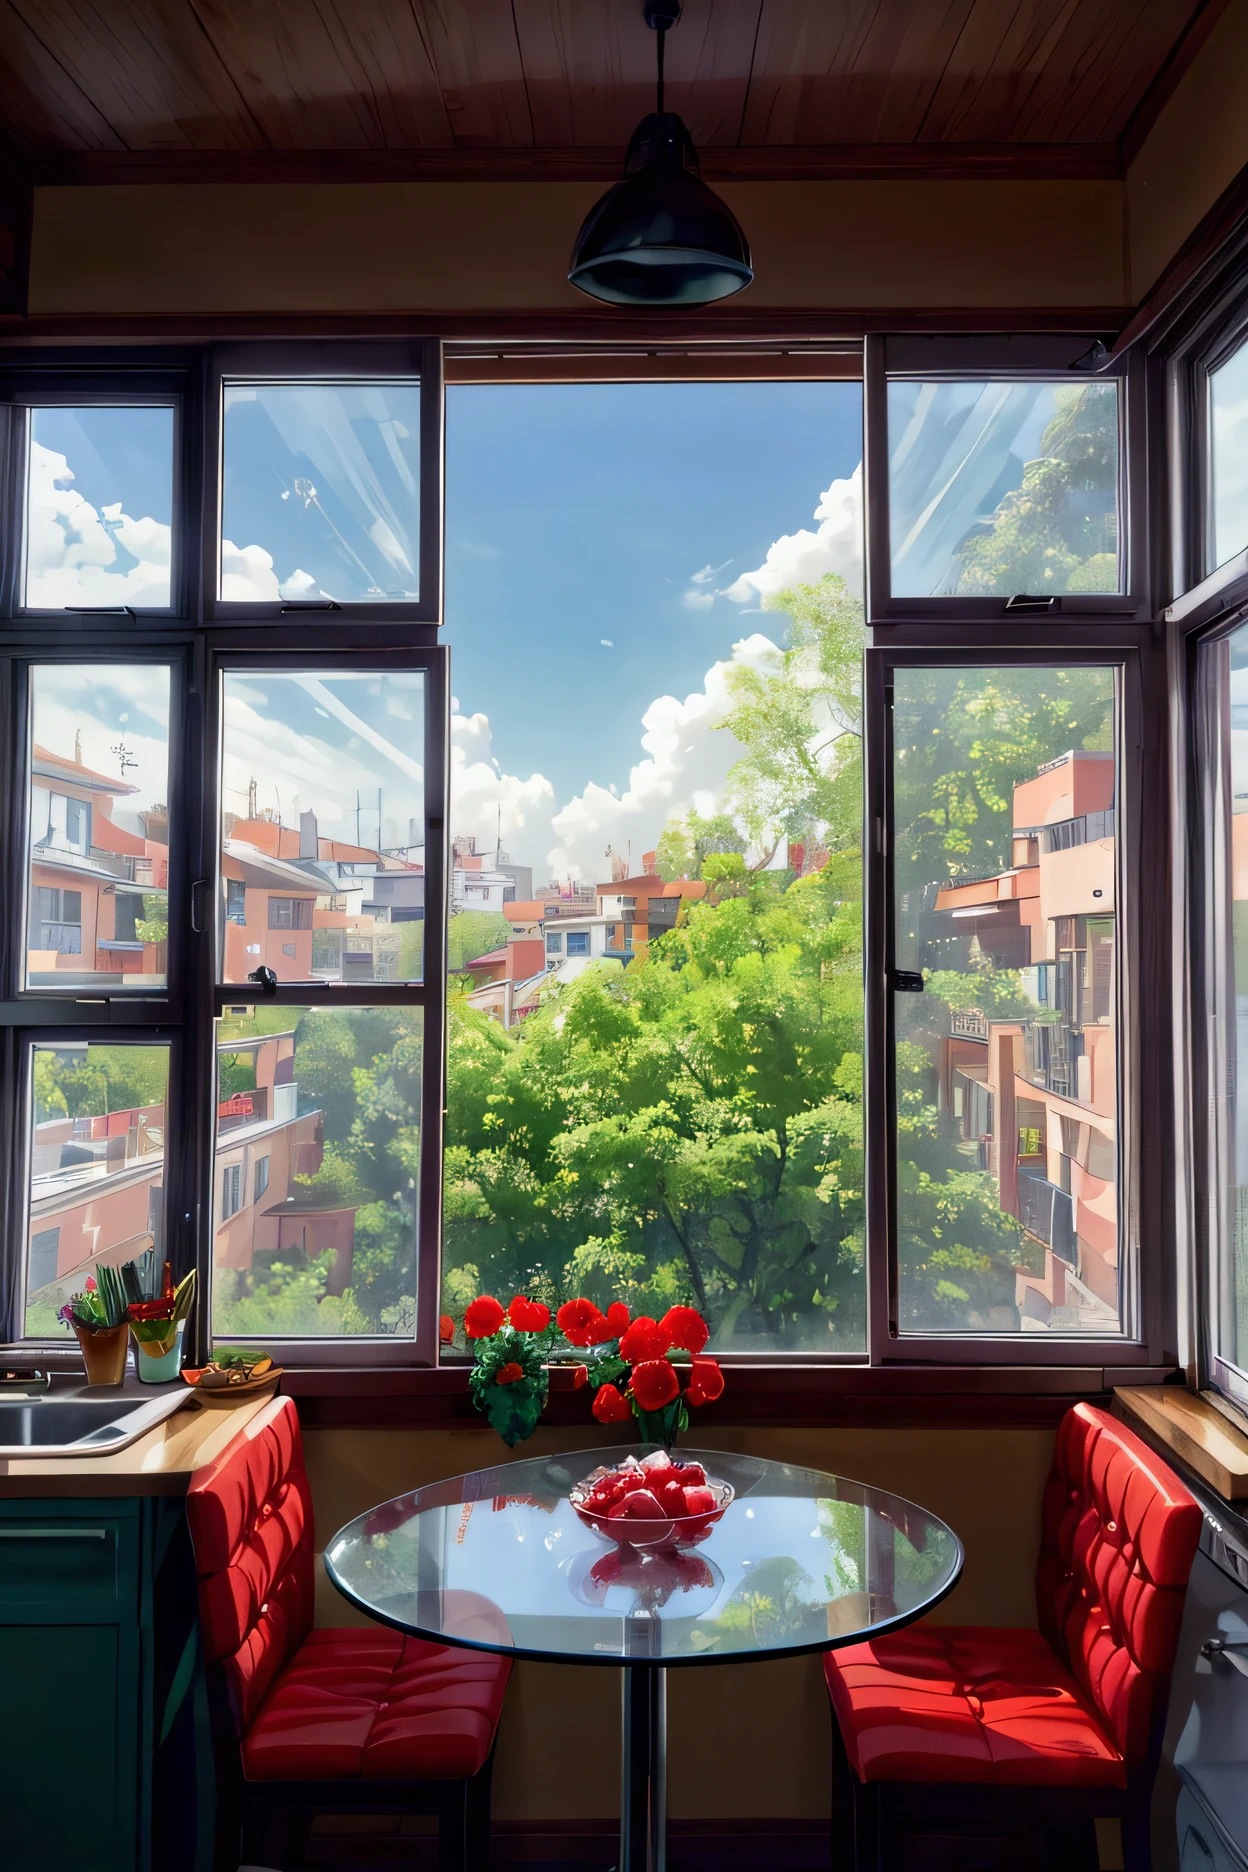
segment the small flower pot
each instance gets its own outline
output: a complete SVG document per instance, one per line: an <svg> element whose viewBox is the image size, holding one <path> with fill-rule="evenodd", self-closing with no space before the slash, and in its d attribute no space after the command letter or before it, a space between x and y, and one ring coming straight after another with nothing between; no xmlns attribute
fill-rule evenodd
<svg viewBox="0 0 1248 1872"><path fill-rule="evenodd" d="M171 1336L157 1340L134 1339L136 1373L140 1380L149 1383L166 1383L177 1379L181 1368L184 1321L179 1321Z"/></svg>
<svg viewBox="0 0 1248 1872"><path fill-rule="evenodd" d="M118 1386L124 1381L129 1333L128 1324L124 1321L118 1326L91 1331L76 1324L73 1327L83 1355L88 1386Z"/></svg>

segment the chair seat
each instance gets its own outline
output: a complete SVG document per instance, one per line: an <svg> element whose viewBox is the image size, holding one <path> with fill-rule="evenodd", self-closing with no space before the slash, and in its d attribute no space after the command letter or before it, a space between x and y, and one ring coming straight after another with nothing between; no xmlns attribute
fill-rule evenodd
<svg viewBox="0 0 1248 1872"><path fill-rule="evenodd" d="M825 1672L849 1759L860 1782L995 1784L1001 1786L1126 1787L1125 1763L1088 1708L1074 1680L1040 1633L1033 1630L959 1627L918 1627L825 1654Z"/></svg>
<svg viewBox="0 0 1248 1872"><path fill-rule="evenodd" d="M244 1772L250 1781L457 1779L477 1775L489 1756L510 1670L509 1659L490 1653L441 1646L384 1629L314 1629L276 1678L243 1739Z"/></svg>

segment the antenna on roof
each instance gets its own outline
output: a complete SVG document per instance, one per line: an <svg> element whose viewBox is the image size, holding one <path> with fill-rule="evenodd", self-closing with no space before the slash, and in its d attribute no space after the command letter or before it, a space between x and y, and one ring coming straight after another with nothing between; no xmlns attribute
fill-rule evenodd
<svg viewBox="0 0 1248 1872"><path fill-rule="evenodd" d="M74 760L76 764L82 765L82 747L81 730L77 728L75 732L74 755Z"/></svg>
<svg viewBox="0 0 1248 1872"><path fill-rule="evenodd" d="M249 780L248 791L248 800L247 815L248 819L254 821L257 816L258 805L257 798L257 780L253 777Z"/></svg>
<svg viewBox="0 0 1248 1872"><path fill-rule="evenodd" d="M121 779L124 781L127 768L137 767L137 761L130 753L123 738L109 750L117 757Z"/></svg>

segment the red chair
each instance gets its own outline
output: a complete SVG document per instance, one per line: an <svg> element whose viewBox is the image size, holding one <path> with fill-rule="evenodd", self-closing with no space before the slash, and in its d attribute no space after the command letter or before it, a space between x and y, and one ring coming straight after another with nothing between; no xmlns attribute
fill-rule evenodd
<svg viewBox="0 0 1248 1872"><path fill-rule="evenodd" d="M1201 1529L1202 1512L1170 1469L1108 1412L1080 1403L1059 1427L1053 1467L1045 1491L1036 1590L1040 1630L921 1625L826 1654L825 1669L835 1717L837 1759L836 1822L846 1862L860 1872L900 1864L906 1835L991 1834L1050 1836L1048 1864L1073 1863L1060 1855L1089 1836L1093 1817L1120 1817L1126 1872L1148 1872L1149 1806L1187 1581Z"/></svg>
<svg viewBox="0 0 1248 1872"><path fill-rule="evenodd" d="M313 1630L313 1516L295 1406L290 1398L276 1398L246 1426L217 1462L197 1474L188 1492L188 1517L198 1573L203 1657L216 1698L221 1761L230 1771L218 1784L225 1822L218 1832L230 1866L236 1866L241 1829L244 1860L301 1864L304 1840L315 1813L437 1813L439 1821L439 1864L447 1872L478 1868L488 1861L490 1772L510 1662L500 1655L441 1646L378 1627ZM490 1627L483 1601L482 1633Z"/></svg>

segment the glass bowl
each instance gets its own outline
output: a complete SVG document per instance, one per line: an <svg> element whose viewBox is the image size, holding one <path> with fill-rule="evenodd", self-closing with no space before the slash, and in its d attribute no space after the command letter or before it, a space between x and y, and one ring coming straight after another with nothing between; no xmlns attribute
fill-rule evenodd
<svg viewBox="0 0 1248 1872"><path fill-rule="evenodd" d="M708 1475L704 1484L716 1500L714 1509L691 1515L665 1515L659 1518L615 1516L590 1509L586 1504L596 1485L605 1478L620 1472L618 1467L611 1469L600 1467L572 1488L568 1498L579 1519L597 1535L621 1548L652 1550L668 1546L689 1546L703 1540L734 1499L735 1491L731 1484ZM681 1467L678 1458L672 1466Z"/></svg>

